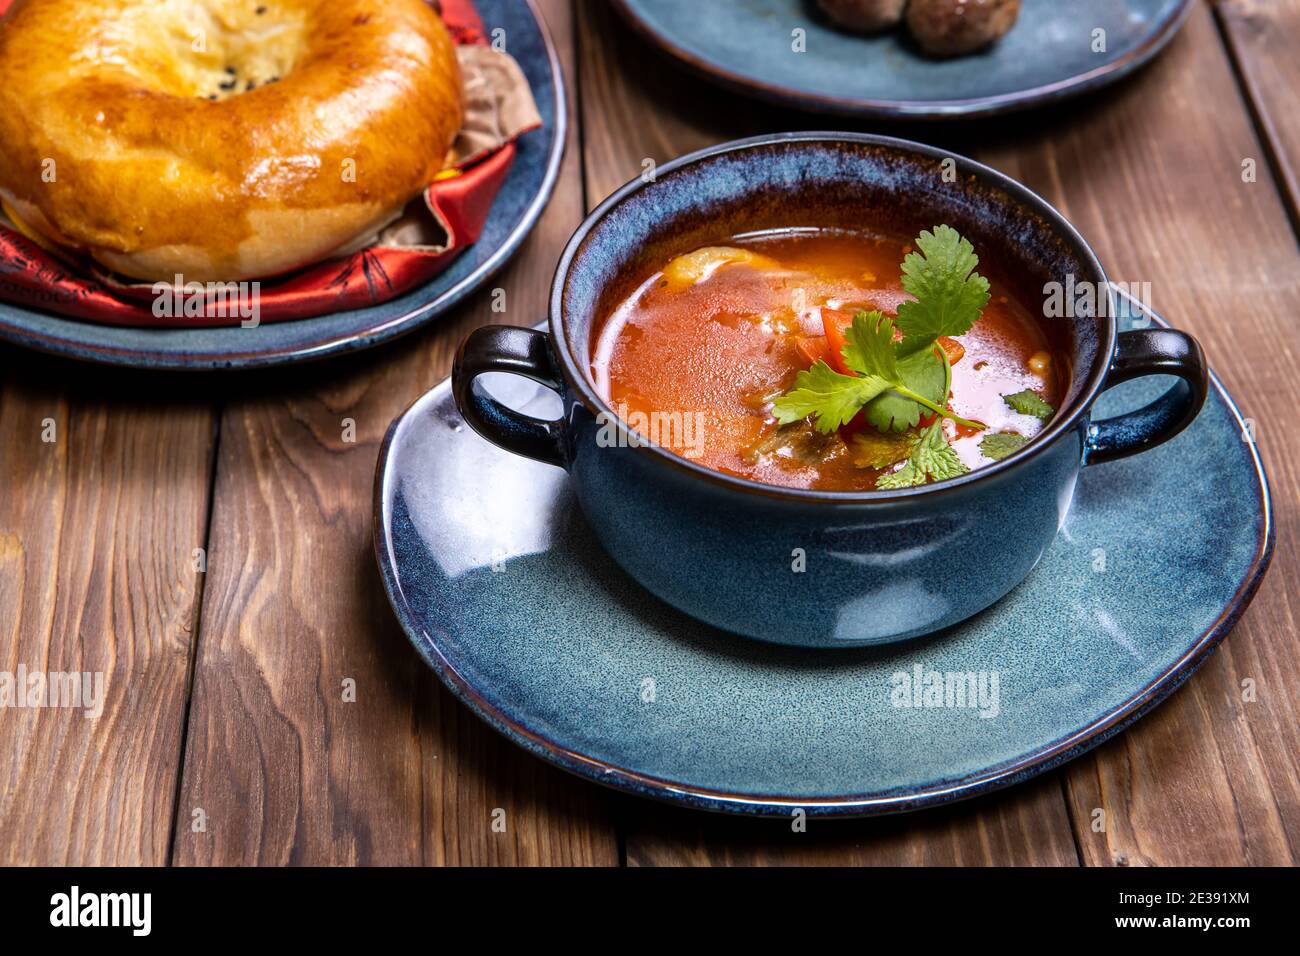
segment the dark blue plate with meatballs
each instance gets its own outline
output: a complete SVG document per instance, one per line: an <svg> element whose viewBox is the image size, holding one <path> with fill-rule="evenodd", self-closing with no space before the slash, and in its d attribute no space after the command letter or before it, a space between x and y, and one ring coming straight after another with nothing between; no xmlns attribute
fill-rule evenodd
<svg viewBox="0 0 1300 956"><path fill-rule="evenodd" d="M1192 9L1192 0L1091 0L1085 5L1055 0L711 0L613 0L637 33L710 81L786 106L847 116L937 119L991 115L1049 103L1114 82L1151 60L1172 40Z"/></svg>

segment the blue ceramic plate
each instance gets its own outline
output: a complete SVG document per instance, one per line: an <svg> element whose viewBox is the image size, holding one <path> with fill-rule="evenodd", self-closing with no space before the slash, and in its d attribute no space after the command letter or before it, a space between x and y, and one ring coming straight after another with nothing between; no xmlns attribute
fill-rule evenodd
<svg viewBox="0 0 1300 956"><path fill-rule="evenodd" d="M561 70L553 43L531 0L474 0L488 32L503 27L509 49L529 80L543 123L542 128L521 136L515 161L492 206L482 235L443 272L425 285L378 306L288 322L267 323L256 328L176 329L136 329L81 322L0 302L0 340L89 361L142 368L169 369L249 368L293 363L366 348L408 332L434 319L480 287L508 260L537 221L552 192L563 153L567 111Z"/></svg>
<svg viewBox="0 0 1300 956"><path fill-rule="evenodd" d="M562 471L499 450L464 426L445 382L416 402L390 429L379 458L375 502L375 549L389 598L412 643L452 691L490 724L526 749L570 771L616 788L702 808L757 814L788 814L793 806L820 814L863 815L910 809L959 799L1020 781L1081 754L1140 717L1180 685L1220 641L1249 602L1267 565L1273 542L1266 479L1237 409L1216 378L1203 412L1181 436L1141 455L1083 470L1069 517L1053 546L1021 587L977 617L933 636L877 649L813 651L766 645L708 628L653 598L604 556L577 508ZM974 706L916 706L913 679L924 689L933 674L973 675ZM1158 376L1120 385L1101 396L1096 413L1103 417L1143 405L1170 385ZM545 419L555 415L555 395L509 376L494 390L508 403ZM1120 327L1141 324L1131 309Z"/></svg>
<svg viewBox="0 0 1300 956"><path fill-rule="evenodd" d="M927 119L995 114L1047 102L1113 82L1148 61L1171 40L1192 9L1192 0L1090 0L1086 5L1052 0L1025 0L1016 27L991 48L966 57L938 61L921 54L902 28L868 38L834 29L816 14L812 0L614 0L631 24L648 40L709 79L783 105L843 115ZM793 51L795 29L804 29L805 52ZM1093 52L1095 30L1105 30L1105 51Z"/></svg>

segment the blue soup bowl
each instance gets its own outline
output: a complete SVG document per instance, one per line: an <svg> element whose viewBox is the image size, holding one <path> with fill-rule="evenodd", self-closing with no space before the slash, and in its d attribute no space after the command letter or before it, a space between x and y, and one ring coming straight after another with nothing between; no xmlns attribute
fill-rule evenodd
<svg viewBox="0 0 1300 956"><path fill-rule="evenodd" d="M800 133L769 136L728 143L683 157L615 192L586 219L566 248L553 281L548 331L499 326L478 329L460 346L451 381L459 411L477 432L505 449L567 469L586 517L609 556L656 596L711 625L766 641L809 647L856 646L891 642L930 633L974 615L1002 597L1028 575L1056 534L1069 508L1080 469L1142 451L1175 436L1197 415L1207 393L1207 367L1198 343L1184 332L1156 327L1117 334L1112 290L1094 253L1073 227L1039 196L993 169L932 147L885 137L844 133ZM1050 282L1075 291L1067 317L1043 323L1058 352L1070 357L1070 381L1061 409L1033 441L1003 460L948 481L914 488L864 492L833 492L776 487L716 472L654 445L627 427L596 391L590 371L592 328L639 280L676 254L754 231L795 228L855 228L908 236L939 223L949 223L976 245L984 274L992 274L1028 303L1042 300ZM519 413L494 399L478 377L487 371L521 374L558 392L563 416L549 422ZM1176 376L1169 390L1150 405L1117 418L1094 422L1089 415L1097 395L1117 383L1142 375Z"/></svg>

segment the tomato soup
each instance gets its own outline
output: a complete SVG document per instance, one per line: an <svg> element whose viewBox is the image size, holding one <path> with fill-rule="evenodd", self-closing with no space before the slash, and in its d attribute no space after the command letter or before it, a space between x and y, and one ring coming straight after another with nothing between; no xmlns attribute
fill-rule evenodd
<svg viewBox="0 0 1300 956"><path fill-rule="evenodd" d="M1068 368L1030 312L999 284L967 275L960 280L937 271L959 247L973 248L945 226L912 240L846 231L798 230L743 236L676 257L638 283L593 329L592 374L602 396L636 430L674 453L721 472L776 486L858 492L934 481L983 466L1018 449L1045 427L1060 402ZM922 313L932 286L978 316L963 333L925 338L950 309L940 301ZM854 402L874 393L875 404L824 408L836 389L852 393L866 381ZM920 381L941 382L928 405L914 405L899 396L921 395ZM907 270L920 282L927 267L936 278L917 297L908 292ZM919 360L906 349L914 339L922 343L927 372L905 375ZM869 356L844 350L855 340ZM909 414L890 417L890 408L910 408ZM948 464L935 466L932 452L939 452ZM918 258L928 236L928 263ZM815 411L803 417L802 395Z"/></svg>

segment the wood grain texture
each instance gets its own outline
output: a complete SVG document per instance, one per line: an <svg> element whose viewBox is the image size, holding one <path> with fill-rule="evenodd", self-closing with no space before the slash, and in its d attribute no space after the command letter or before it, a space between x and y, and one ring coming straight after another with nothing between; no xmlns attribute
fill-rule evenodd
<svg viewBox="0 0 1300 956"><path fill-rule="evenodd" d="M1228 644L1168 705L1105 748L1066 769L1072 835L1062 835L1063 816L1044 783L1033 801L1017 791L915 818L915 822L862 824L830 831L816 847L727 824L664 824L662 816L629 819L628 861L673 862L844 860L895 862L958 858L1003 862L1024 861L1024 841L1008 840L1009 828L985 825L990 817L1015 818L1029 845L1065 849L1077 839L1086 864L1293 862L1300 814L1296 700L1287 683L1300 669L1294 595L1285 582L1296 573L1297 453L1286 415L1296 402L1294 310L1300 299L1300 262L1277 187L1263 163L1256 183L1242 182L1242 160L1263 155L1208 9L1201 7L1163 59L1119 86L1043 114L937 127L855 123L788 114L710 89L641 45L600 3L580 4L588 197L593 202L640 171L643 157L661 161L714 142L768 130L835 127L888 133L927 141L988 162L1025 182L1063 210L1093 243L1114 279L1152 282L1154 306L1203 340L1212 362L1255 422L1273 482L1279 535L1273 573ZM1241 702L1241 681L1251 677L1260 688L1256 703ZM1105 833L1092 831L1095 808L1107 810Z"/></svg>
<svg viewBox="0 0 1300 956"><path fill-rule="evenodd" d="M256 378L224 411L214 509L208 590L204 604L175 850L177 864L616 863L618 850L601 793L517 750L457 703L411 649L385 600L371 552L371 499L376 453L387 426L407 405L448 373L454 348L469 329L497 318L488 308L493 286L506 289L507 321L529 325L542 318L555 258L583 213L576 124L559 186L541 222L510 267L479 295L426 331L352 360ZM565 0L543 4L572 82L572 25ZM356 703L343 701L344 680L356 681ZM491 828L496 809L505 811L505 832ZM348 419L355 423L355 442L344 440Z"/></svg>
<svg viewBox="0 0 1300 956"><path fill-rule="evenodd" d="M1300 0L1217 0L1215 8L1241 80L1250 99L1276 174L1289 203L1294 222L1300 223L1300 118L1295 107L1300 93Z"/></svg>
<svg viewBox="0 0 1300 956"><path fill-rule="evenodd" d="M123 383L119 374L6 349L0 352L0 606L0 672L103 672L103 710L98 717L87 717L83 708L0 709L0 864L157 865L166 862L187 695L190 649L200 581L191 554L204 543L214 411L179 380L138 375Z"/></svg>

